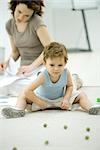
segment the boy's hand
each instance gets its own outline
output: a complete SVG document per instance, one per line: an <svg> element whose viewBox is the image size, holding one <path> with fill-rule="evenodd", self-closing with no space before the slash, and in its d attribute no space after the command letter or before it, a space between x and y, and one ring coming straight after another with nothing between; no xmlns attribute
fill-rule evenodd
<svg viewBox="0 0 100 150"><path fill-rule="evenodd" d="M65 109L68 110L70 106L70 102L69 104L68 100L63 100L61 103L61 109Z"/></svg>

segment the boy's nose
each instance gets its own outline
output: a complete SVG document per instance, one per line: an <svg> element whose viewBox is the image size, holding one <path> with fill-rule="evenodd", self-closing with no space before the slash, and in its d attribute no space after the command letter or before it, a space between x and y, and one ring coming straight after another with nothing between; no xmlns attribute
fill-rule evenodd
<svg viewBox="0 0 100 150"><path fill-rule="evenodd" d="M58 70L59 67L57 66L56 65L54 69L57 70Z"/></svg>

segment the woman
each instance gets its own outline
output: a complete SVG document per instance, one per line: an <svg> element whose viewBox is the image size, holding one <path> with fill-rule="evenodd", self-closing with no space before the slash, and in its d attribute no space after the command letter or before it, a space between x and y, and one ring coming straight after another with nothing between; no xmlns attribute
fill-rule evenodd
<svg viewBox="0 0 100 150"><path fill-rule="evenodd" d="M26 74L32 71L42 64L42 53L43 47L47 45L51 42L53 41L50 36L47 28L43 21L42 17L44 4L43 0L26 0L28 1L22 0L12 0L9 2L10 6L11 13L13 17L6 23L6 28L11 42L12 52L10 56L11 57L12 57L14 61L16 61L20 58L19 57L21 58L21 62L20 63L21 67L18 69L17 74ZM0 71L4 71L7 67L9 63L9 62L10 57L5 63L1 64L0 65Z"/></svg>

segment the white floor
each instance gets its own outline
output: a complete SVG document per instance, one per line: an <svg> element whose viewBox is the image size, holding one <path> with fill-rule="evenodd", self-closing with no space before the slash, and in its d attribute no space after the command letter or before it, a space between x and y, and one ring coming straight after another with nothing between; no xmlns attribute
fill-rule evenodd
<svg viewBox="0 0 100 150"><path fill-rule="evenodd" d="M31 113L26 114L26 116L22 118L10 119L6 119L4 118L0 119L0 150L13 150L13 147L15 147L19 150L34 150L32 149L39 150L80 150L78 149L85 150L83 149L90 150L88 149L95 150L99 150L100 148L100 116L89 115L89 114L81 110L77 111L72 111L74 112L68 111L69 112L58 110L44 110L46 111L42 111ZM90 99L94 104L96 103L96 99L100 96L100 87L85 87L82 89L86 92ZM45 144L45 140L49 142L49 145ZM46 129L44 126L45 122L47 125ZM90 130L89 132L85 129L89 128ZM90 139L86 140L86 135ZM67 126L67 129L64 129L64 126Z"/></svg>

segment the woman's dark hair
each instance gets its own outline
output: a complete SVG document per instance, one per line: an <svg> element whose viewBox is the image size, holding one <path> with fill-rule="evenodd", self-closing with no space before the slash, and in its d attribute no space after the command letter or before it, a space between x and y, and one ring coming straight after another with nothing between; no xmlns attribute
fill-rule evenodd
<svg viewBox="0 0 100 150"><path fill-rule="evenodd" d="M28 8L34 10L34 13L40 16L42 16L43 13L42 8L44 7L44 3L43 0L10 0L9 5L9 9L11 10L11 14L14 15L14 11L15 11L17 5L21 3L27 5Z"/></svg>

